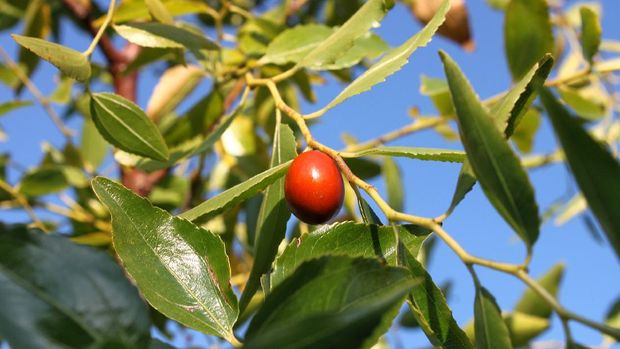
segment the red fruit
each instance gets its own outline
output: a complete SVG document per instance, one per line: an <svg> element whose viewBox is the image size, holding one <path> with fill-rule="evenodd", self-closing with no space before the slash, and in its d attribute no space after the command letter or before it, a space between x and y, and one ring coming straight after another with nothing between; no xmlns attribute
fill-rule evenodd
<svg viewBox="0 0 620 349"><path fill-rule="evenodd" d="M285 197L292 212L302 221L311 224L318 224L326 222L336 214L342 206L344 195L343 181L339 170L334 160L321 151L313 150L301 154L292 162L285 179Z"/></svg>

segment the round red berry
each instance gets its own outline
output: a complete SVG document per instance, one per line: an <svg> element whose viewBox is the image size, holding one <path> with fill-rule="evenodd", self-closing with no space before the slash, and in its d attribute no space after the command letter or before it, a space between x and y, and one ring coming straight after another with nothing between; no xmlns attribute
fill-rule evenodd
<svg viewBox="0 0 620 349"><path fill-rule="evenodd" d="M344 188L342 178L336 163L333 159L321 151L313 150L301 154L292 162L285 179L285 197L291 210L301 221L311 224L318 224L326 222L336 214L342 206L344 195Z"/></svg>

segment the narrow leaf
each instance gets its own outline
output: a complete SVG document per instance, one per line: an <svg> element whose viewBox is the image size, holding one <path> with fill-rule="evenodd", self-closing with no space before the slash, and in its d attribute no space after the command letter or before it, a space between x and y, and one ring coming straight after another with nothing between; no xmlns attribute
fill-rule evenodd
<svg viewBox="0 0 620 349"><path fill-rule="evenodd" d="M325 110L330 109L347 99L353 96L369 90L375 85L384 81L389 76L397 71L408 62L409 57L417 48L425 46L431 39L433 35L444 21L446 14L450 7L450 0L444 0L431 21L419 32L399 47L392 50L355 80L350 84L333 100L325 107Z"/></svg>
<svg viewBox="0 0 620 349"><path fill-rule="evenodd" d="M16 109L18 109L24 107L33 105L33 102L29 101L21 100L13 100L15 101L10 101L3 103L0 104L0 116L2 116Z"/></svg>
<svg viewBox="0 0 620 349"><path fill-rule="evenodd" d="M387 194L387 200L391 207L397 211L402 212L404 209L404 192L405 194L404 185L400 169L397 163L391 157L387 157L384 159L383 170Z"/></svg>
<svg viewBox="0 0 620 349"><path fill-rule="evenodd" d="M431 161L454 162L463 162L466 158L465 152L459 150L443 149L422 148L398 146L383 146L361 151L351 154L351 156L357 157L375 155L393 157L405 157L415 159Z"/></svg>
<svg viewBox="0 0 620 349"><path fill-rule="evenodd" d="M79 81L87 81L91 74L90 63L85 55L80 52L64 46L38 38L12 34L13 39L19 44L33 53L49 62L58 68L62 73Z"/></svg>
<svg viewBox="0 0 620 349"><path fill-rule="evenodd" d="M413 257L411 253L406 252L406 263L414 279L422 281L415 285L409 297L408 302L411 310L418 323L432 344L444 348L453 348L474 349L468 337L458 325L452 315L452 312L448 306L445 298L440 289L436 286L431 277L421 264Z"/></svg>
<svg viewBox="0 0 620 349"><path fill-rule="evenodd" d="M291 214L285 199L284 190L284 178L279 178L265 190L257 221L256 236L254 246L254 262L240 300L240 311L243 311L260 285L260 277L269 271L278 251L279 246L285 236L287 223ZM284 124L278 124L274 133L274 138L271 162L271 167L273 167L292 160L297 156L295 135L290 127Z"/></svg>
<svg viewBox="0 0 620 349"><path fill-rule="evenodd" d="M108 208L112 217L114 247L126 270L133 278L149 303L164 315L179 322L184 325L208 334L220 336L229 340L233 338L232 327L238 315L237 301L230 284L230 269L224 243L218 236L183 219L172 216L167 212L153 206L145 199L109 179L98 177L93 180L93 188L98 197Z"/></svg>
<svg viewBox="0 0 620 349"><path fill-rule="evenodd" d="M89 171L93 172L97 170L104 160L109 150L109 145L99 133L93 121L89 118L84 121L81 135L80 152L83 158L86 167Z"/></svg>
<svg viewBox="0 0 620 349"><path fill-rule="evenodd" d="M561 144L573 174L590 208L600 223L617 255L620 258L620 211L620 165L615 157L600 143L589 135L558 101L554 98L550 91L542 89L541 94L542 101L552 123L555 132Z"/></svg>
<svg viewBox="0 0 620 349"><path fill-rule="evenodd" d="M326 256L321 258L301 263L293 274L273 289L249 325L247 333L247 340L250 344L257 338L265 338L273 329L296 328L300 323L307 324L308 320L319 316L352 314L363 309L371 309L387 301L392 306L382 307L383 311L375 316L374 324L361 333L361 328L345 330L341 328L329 328L316 332L314 327L306 328L289 347L300 348L339 348L346 347L369 348L388 327L408 292L414 284L413 279L405 268L385 266L376 259L351 258L344 256ZM356 338L349 335L349 331L357 332ZM319 295L330 295L327 297L316 297ZM332 342L326 342L329 337ZM339 338L334 338L337 333Z"/></svg>
<svg viewBox="0 0 620 349"><path fill-rule="evenodd" d="M51 349L113 347L121 349L142 348L147 346L150 339L150 322L147 308L133 285L127 279L121 269L106 252L75 244L65 237L46 235L38 231L29 230L22 226L5 226L0 224L0 309L0 336L13 348L47 348Z"/></svg>
<svg viewBox="0 0 620 349"><path fill-rule="evenodd" d="M102 136L110 143L119 148L128 152L148 157L157 160L164 161L168 159L168 149L162 136L157 127L139 107L132 102L118 95L111 93L96 93L91 95L90 108L94 123Z"/></svg>
<svg viewBox="0 0 620 349"><path fill-rule="evenodd" d="M512 346L508 329L502 318L501 311L496 302L494 297L483 287L478 287L476 291L474 311L475 320L476 346L477 349L512 349Z"/></svg>
<svg viewBox="0 0 620 349"><path fill-rule="evenodd" d="M212 198L189 210L182 213L179 217L192 221L196 220L203 217L211 217L233 206L242 202L261 191L281 177L285 175L292 161L287 162L267 170L229 189Z"/></svg>
<svg viewBox="0 0 620 349"><path fill-rule="evenodd" d="M549 318L552 312L552 309L550 305L536 293L529 288L527 288L514 308L513 310L526 314L544 318ZM557 264L551 268L548 272L539 279L537 282L553 296L557 296L558 290L563 277L564 269L564 264Z"/></svg>
<svg viewBox="0 0 620 349"><path fill-rule="evenodd" d="M115 25L114 28L122 37L131 42L142 47L161 48L187 48L193 51L198 51L202 49L209 50L219 50L219 46L214 42L204 36L198 35L192 32L175 26L152 22L146 23L135 23L120 25Z"/></svg>
<svg viewBox="0 0 620 349"><path fill-rule="evenodd" d="M200 82L204 76L204 72L196 66L192 65L178 65L167 69L160 77L152 92L146 107L146 112L148 116L154 120L159 120L168 113L174 110L194 89Z"/></svg>
<svg viewBox="0 0 620 349"><path fill-rule="evenodd" d="M355 40L366 33L372 26L381 21L389 9L385 0L369 0L335 32L324 40L316 47L305 55L303 59L296 65L299 67L306 67L332 63L341 55L348 51L352 47Z"/></svg>
<svg viewBox="0 0 620 349"><path fill-rule="evenodd" d="M581 21L582 25L581 30L581 43L583 55L590 64L592 64L592 59L598 52L601 41L602 28L597 13L587 6L582 6L580 9Z"/></svg>
<svg viewBox="0 0 620 349"><path fill-rule="evenodd" d="M547 53L553 52L554 42L552 27L549 16L547 0L513 0L509 2L506 12L504 26L504 30L505 52L509 67L514 80L520 79L527 71Z"/></svg>
<svg viewBox="0 0 620 349"><path fill-rule="evenodd" d="M377 257L392 265L397 265L396 255L397 245L393 227L389 226L368 225L351 222L345 222L323 227L293 240L276 260L274 270L271 275L271 286L275 287L291 274L304 261L327 255L346 255L352 257ZM430 232L419 227L411 225L399 225L398 230L402 244L411 252L417 254L420 247Z"/></svg>
<svg viewBox="0 0 620 349"><path fill-rule="evenodd" d="M530 248L538 238L540 222L537 205L534 196L534 192L526 172L522 167L519 160L478 99L471 86L457 65L447 54L440 52L444 65L459 122L459 131L471 166L481 184L483 190L490 201L502 216Z"/></svg>

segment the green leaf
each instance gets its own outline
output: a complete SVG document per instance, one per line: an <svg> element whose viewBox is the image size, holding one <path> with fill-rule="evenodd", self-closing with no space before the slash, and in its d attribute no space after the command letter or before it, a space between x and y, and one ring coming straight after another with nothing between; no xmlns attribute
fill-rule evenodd
<svg viewBox="0 0 620 349"><path fill-rule="evenodd" d="M176 65L165 70L161 75L150 96L146 108L146 112L149 117L154 120L160 120L175 109L189 94L191 94L204 77L204 71L195 65Z"/></svg>
<svg viewBox="0 0 620 349"><path fill-rule="evenodd" d="M458 150L442 149L422 148L398 146L381 146L353 153L351 156L359 157L363 156L374 155L393 157L405 157L415 159L431 161L454 162L463 162L466 158L466 154L462 151Z"/></svg>
<svg viewBox="0 0 620 349"><path fill-rule="evenodd" d="M254 248L254 259L251 270L240 300L240 311L243 311L260 285L260 277L269 271L278 251L279 246L285 236L287 223L291 214L285 199L284 186L284 178L279 178L265 190L264 195L258 215ZM292 160L297 156L295 137L292 130L286 124L277 124L275 130L271 162L270 166L273 167Z"/></svg>
<svg viewBox="0 0 620 349"><path fill-rule="evenodd" d="M280 165L271 168L227 190L191 209L182 213L179 217L192 221L199 219L199 218L212 217L221 212L242 202L261 191L281 177L285 175L292 161L289 161Z"/></svg>
<svg viewBox="0 0 620 349"><path fill-rule="evenodd" d="M133 23L121 25L115 25L114 28L120 36L133 43L139 46L155 48L186 48L194 52L201 50L219 50L219 46L214 42L204 36L198 35L188 30L176 26L152 22L146 23Z"/></svg>
<svg viewBox="0 0 620 349"><path fill-rule="evenodd" d="M323 227L293 240L276 260L274 270L271 275L271 286L275 287L291 274L302 262L326 255L346 255L352 257L378 257L391 265L397 265L396 255L397 243L393 226L368 225L351 222L344 222ZM397 225L401 241L406 248L416 254L429 233L429 231L413 225Z"/></svg>
<svg viewBox="0 0 620 349"><path fill-rule="evenodd" d="M179 322L184 325L208 334L220 336L228 340L233 340L232 326L238 315L237 301L230 284L230 269L224 243L218 236L183 219L172 216L167 212L153 206L145 199L109 179L98 177L92 181L93 188L98 197L108 208L112 217L114 247L126 270L132 277L149 303L164 315Z"/></svg>
<svg viewBox="0 0 620 349"><path fill-rule="evenodd" d="M530 341L538 336L550 327L550 320L548 319L529 315L518 312L515 312L502 317L509 331L512 344L515 347L519 347L526 346Z"/></svg>
<svg viewBox="0 0 620 349"><path fill-rule="evenodd" d="M426 96L430 97L438 112L443 116L450 116L454 115L454 107L451 99L447 83L444 79L431 78L422 74L420 84L420 93Z"/></svg>
<svg viewBox="0 0 620 349"><path fill-rule="evenodd" d="M363 58L374 59L385 53L384 52L390 48L378 35L368 32L354 41L353 46L343 54L338 57L333 63L328 63L317 66L311 66L310 69L321 70L337 70L351 67L359 63Z"/></svg>
<svg viewBox="0 0 620 349"><path fill-rule="evenodd" d="M309 24L305 25L301 25L285 30L276 37L269 45L264 56L258 62L264 64L272 63L277 64L296 63L302 60L305 56L319 45L335 31L332 28L318 24Z"/></svg>
<svg viewBox="0 0 620 349"><path fill-rule="evenodd" d="M49 100L55 103L65 105L71 103L72 92L72 88L75 83L74 80L63 76L60 82L57 86L53 93L49 95Z"/></svg>
<svg viewBox="0 0 620 349"><path fill-rule="evenodd" d="M620 328L620 298L618 298L610 307L605 317L605 323L610 326L618 328ZM617 342L618 340L610 336L605 335L605 339L609 339Z"/></svg>
<svg viewBox="0 0 620 349"><path fill-rule="evenodd" d="M532 108L524 113L521 121L517 127L512 137L512 139L518 148L522 153L530 153L533 148L534 140L536 133L540 126L541 120L540 112L536 109Z"/></svg>
<svg viewBox="0 0 620 349"><path fill-rule="evenodd" d="M64 237L43 234L38 231L31 231L22 226L5 226L0 224L0 308L0 336L13 348L96 348L110 347L127 349L147 347L150 337L150 322L147 308L137 291L127 279L121 269L106 252L74 244Z"/></svg>
<svg viewBox="0 0 620 349"><path fill-rule="evenodd" d="M96 93L91 95L90 107L93 120L100 134L110 143L119 148L128 152L148 157L157 160L164 161L168 159L168 149L162 136L157 127L139 107L132 102L118 95L111 93Z"/></svg>
<svg viewBox="0 0 620 349"><path fill-rule="evenodd" d="M563 148L567 161L580 188L591 210L597 218L606 234L618 257L620 258L620 215L616 214L620 211L620 165L615 157L602 145L588 134L579 124L559 103L548 90L542 90L541 95L543 103L551 121L556 134Z"/></svg>
<svg viewBox="0 0 620 349"><path fill-rule="evenodd" d="M22 177L18 189L21 194L32 197L50 194L61 191L69 186L69 182L68 182L64 172L60 166L49 165L38 168L28 173Z"/></svg>
<svg viewBox="0 0 620 349"><path fill-rule="evenodd" d="M203 139L197 137L179 145L172 149L171 148L169 160L165 162L148 159L141 159L136 162L136 166L146 171L153 171L170 167L182 160L209 151L217 141L221 139L224 132L228 129L231 124L239 115L243 109L243 105L239 105L228 115L222 118L217 126Z"/></svg>
<svg viewBox="0 0 620 349"><path fill-rule="evenodd" d="M355 187L354 190L357 199L358 207L364 223L367 224L383 225L380 218L377 215L365 199L357 187Z"/></svg>
<svg viewBox="0 0 620 349"><path fill-rule="evenodd" d="M522 167L519 160L478 99L471 86L457 65L447 54L440 52L444 65L459 122L459 128L462 142L466 151L469 162L487 197L500 214L526 243L530 249L538 237L539 232L540 220L532 186L526 172Z"/></svg>
<svg viewBox="0 0 620 349"><path fill-rule="evenodd" d="M458 325L452 316L452 312L448 306L445 298L441 291L434 283L431 277L421 264L413 257L411 253L406 252L406 263L414 279L422 281L415 285L409 297L408 302L411 310L418 323L432 344L444 348L453 348L474 349L468 337Z"/></svg>
<svg viewBox="0 0 620 349"><path fill-rule="evenodd" d="M545 55L542 59L535 64L510 90L506 95L501 98L499 102L493 105L490 110L490 113L495 120L499 130L505 133L506 138L510 138L519 124L522 118L536 97L536 92L544 83L552 68L554 61L551 55Z"/></svg>
<svg viewBox="0 0 620 349"><path fill-rule="evenodd" d="M503 97L491 107L491 114L494 118L496 124L506 137L511 137L523 117L528 108L536 97L535 93L539 87L543 84L549 73L553 64L552 58L547 55L539 62ZM447 215L451 214L456 207L464 198L467 193L472 190L477 180L469 162L466 159L461 168L453 197L450 205L446 213ZM524 138L523 143L528 142Z"/></svg>
<svg viewBox="0 0 620 349"><path fill-rule="evenodd" d="M79 81L87 81L91 74L91 67L87 57L80 52L64 46L38 38L11 34L12 38L19 44L33 53L49 62L58 68L62 73Z"/></svg>
<svg viewBox="0 0 620 349"><path fill-rule="evenodd" d="M515 311L543 318L549 318L552 312L551 306L537 294L529 288L527 288L514 308ZM558 290L564 274L564 265L560 263L554 266L544 275L537 282L553 296L557 296Z"/></svg>
<svg viewBox="0 0 620 349"><path fill-rule="evenodd" d="M120 23L130 21L150 20L151 16L148 9L145 5L143 1L122 1L119 6L115 11L113 19L113 23ZM209 13L209 6L201 0L163 0L161 1L169 13L173 16L178 16L197 13ZM105 19L105 14L92 23L96 26L101 26Z"/></svg>
<svg viewBox="0 0 620 349"><path fill-rule="evenodd" d="M224 114L224 97L218 89L213 89L210 93L196 103L184 114L180 117L176 119L169 129L164 133L164 137L168 144L179 144L184 141L206 133L213 127L215 122Z"/></svg>
<svg viewBox="0 0 620 349"><path fill-rule="evenodd" d="M357 158L344 158L345 162L352 172L362 179L366 180L374 178L381 174L381 165L377 162L373 160L359 157Z"/></svg>
<svg viewBox="0 0 620 349"><path fill-rule="evenodd" d="M445 21L445 16L450 7L450 0L444 0L433 17L423 29L399 47L392 50L350 84L335 98L323 109L328 110L339 104L345 100L353 96L369 90L375 85L384 81L389 76L397 71L408 62L408 58L417 48L425 46L430 40L439 27ZM365 6L373 1L369 1ZM340 29L342 30L347 24ZM362 8L358 13L364 9Z"/></svg>
<svg viewBox="0 0 620 349"><path fill-rule="evenodd" d="M89 118L85 118L81 134L80 151L87 169L92 172L96 171L105 159L109 149L108 143L105 140L98 132L94 122Z"/></svg>
<svg viewBox="0 0 620 349"><path fill-rule="evenodd" d="M400 169L397 163L390 157L385 157L383 165L383 170L387 194L387 201L391 207L397 211L402 212L404 209L404 194L405 192Z"/></svg>
<svg viewBox="0 0 620 349"><path fill-rule="evenodd" d="M559 86L558 91L563 101L565 101L574 111L580 117L590 120L598 120L608 115L609 102L602 93L596 93L596 90L587 88L577 89L565 86Z"/></svg>
<svg viewBox="0 0 620 349"><path fill-rule="evenodd" d="M554 41L551 22L549 17L547 0L512 0L507 6L504 25L505 52L509 67L514 81L523 77L533 65L541 59L546 54L554 51Z"/></svg>
<svg viewBox="0 0 620 349"><path fill-rule="evenodd" d="M496 302L494 297L483 287L477 287L475 300L474 313L475 318L476 348L481 349L503 348L508 349L512 349L512 346L508 329L502 318L501 311Z"/></svg>
<svg viewBox="0 0 620 349"><path fill-rule="evenodd" d="M10 101L3 103L0 104L0 116L1 116L10 112L16 109L17 109L28 106L32 106L33 102L31 101L19 100L13 100L15 101Z"/></svg>
<svg viewBox="0 0 620 349"><path fill-rule="evenodd" d="M589 7L584 6L580 8L581 21L582 25L581 30L581 43L583 55L591 65L593 57L597 54L601 41L602 30L600 21L596 12Z"/></svg>
<svg viewBox="0 0 620 349"><path fill-rule="evenodd" d="M145 4L149 12L153 18L162 23L170 25L174 25L174 20L172 16L164 5L161 0L144 0Z"/></svg>
<svg viewBox="0 0 620 349"><path fill-rule="evenodd" d="M267 297L264 304L254 317L247 330L247 348L265 347L265 342L269 342L275 347L283 337L291 338L291 331L297 335L294 341L286 344L286 348L368 348L373 345L388 327L415 281L405 268L385 266L376 259L351 258L344 256L324 256L324 257L302 263L291 276L278 285ZM367 312L374 308L371 325L354 327L356 321L345 321L334 327L327 323L322 322L317 325L300 328L302 324L307 326L311 321L333 317L338 317L342 320L354 318L357 312ZM283 334L274 334L276 329ZM382 310L376 312L377 306Z"/></svg>
<svg viewBox="0 0 620 349"><path fill-rule="evenodd" d="M383 18L389 9L384 0L369 0L337 30L333 34L326 38L317 46L305 55L301 61L297 63L297 67L307 67L333 63L342 55L346 53L353 45L355 40L367 33L369 29Z"/></svg>
<svg viewBox="0 0 620 349"><path fill-rule="evenodd" d="M50 16L51 10L49 5L46 1L40 0L33 0L28 2L28 5L23 20L24 24L23 35L27 37L43 38L49 33L51 17ZM40 61L39 56L22 46L20 46L18 57L18 64L24 74L29 77L36 69ZM15 87L15 88L19 93L24 86L20 79Z"/></svg>

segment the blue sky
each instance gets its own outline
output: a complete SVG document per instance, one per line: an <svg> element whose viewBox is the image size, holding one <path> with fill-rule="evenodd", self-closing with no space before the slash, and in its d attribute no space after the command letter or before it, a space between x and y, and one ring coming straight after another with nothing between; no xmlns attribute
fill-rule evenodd
<svg viewBox="0 0 620 349"><path fill-rule="evenodd" d="M511 83L503 51L503 13L493 10L482 0L468 1L473 34L478 46L473 53L466 53L445 39L436 37L428 46L415 52L408 65L380 85L360 96L354 97L326 113L311 129L318 140L334 148L342 148L341 133L348 132L363 141L398 128L411 121L406 112L412 106L418 107L423 114L433 115L435 111L430 101L419 93L420 74L443 78L443 68L437 54L438 49L444 49L457 61L481 97L485 98L507 89ZM559 261L566 264L566 273L560 292L560 301L570 309L595 320L602 320L609 305L620 293L620 269L617 259L607 244L600 244L593 240L580 219L575 219L558 228L550 222L544 225L534 251L531 272L533 276L539 276ZM471 254L502 261L518 263L524 258L525 247L491 206L478 185L446 222L445 227ZM406 211L417 215L436 216L448 207L459 169L459 165L397 159L402 169L406 201ZM21 165L34 166L40 159L40 144L44 139L59 147L64 142L40 106L19 109L0 118L0 124L11 138L0 144L0 152L10 152ZM439 243L431 261L430 272L438 284L448 279L454 281L450 303L457 321L463 326L472 316L474 291L470 276L460 260L443 244ZM530 172L539 206L544 209L555 200L576 192L575 184L562 164ZM502 309L511 310L525 287L514 278L478 267L481 283L493 293ZM396 6L376 31L392 46L397 46L421 28L403 6ZM606 0L601 2L603 6L603 37L620 40L620 25L614 15L620 13L620 0ZM423 132L397 140L394 145L430 147L461 148L458 142L447 143L432 132ZM54 90L57 72L50 64L42 63L34 77L34 82L47 95ZM326 105L344 86L330 79L328 85L317 89L318 104L303 106L305 113ZM544 153L555 149L556 143L547 121L543 118L543 126L536 139L534 152ZM78 33L69 23L63 26L64 44L80 50L87 47L90 38ZM138 102L144 108L159 71L150 71L141 76ZM421 348L429 345L419 332L400 330L397 335L406 348ZM578 324L572 324L573 334L580 342L593 345L601 342L601 335ZM564 339L559 321L554 317L553 328L541 336L541 340ZM16 46L6 32L0 35L0 44L15 57ZM0 211L0 220L15 221L24 219L23 215ZM11 92L0 86L0 103L12 98ZM79 130L79 120L73 120L69 126ZM379 190L384 191L383 181L373 182ZM96 51L94 60L102 61L101 55ZM196 90L209 87L207 81ZM23 98L31 98L27 91ZM203 90L193 96L204 94Z"/></svg>

